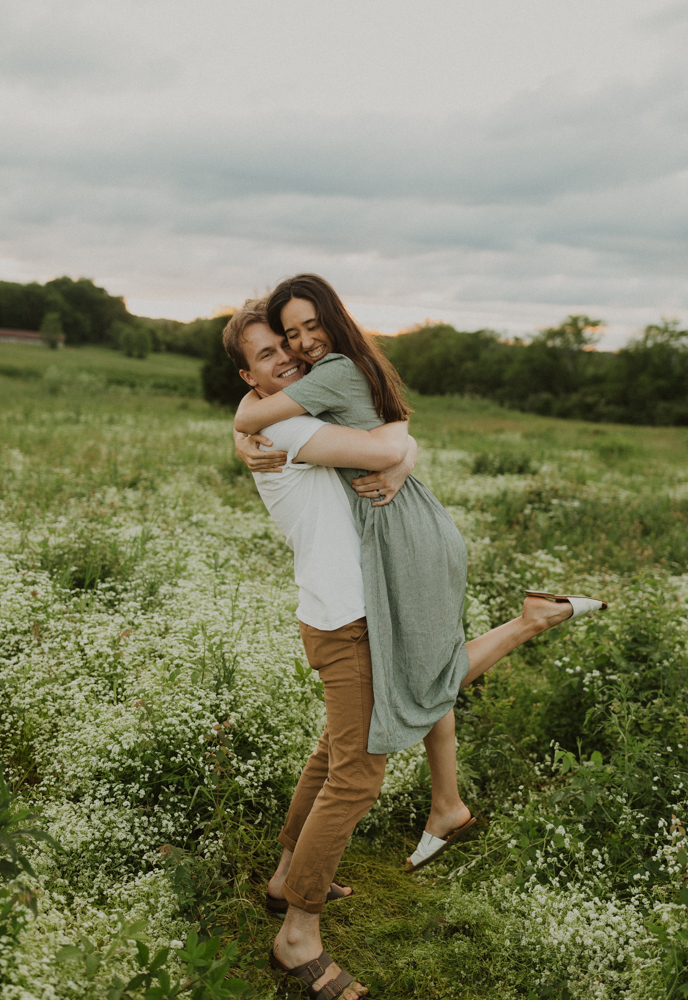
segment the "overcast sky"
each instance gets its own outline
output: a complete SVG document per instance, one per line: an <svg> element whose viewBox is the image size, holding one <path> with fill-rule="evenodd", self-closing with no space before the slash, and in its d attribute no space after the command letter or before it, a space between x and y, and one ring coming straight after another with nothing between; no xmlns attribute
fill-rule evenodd
<svg viewBox="0 0 688 1000"><path fill-rule="evenodd" d="M426 317L447 319L466 329L487 325L514 333L557 322L569 311L585 311L610 322L607 347L663 314L688 320L688 4L655 0L308 0L20 0L0 12L0 279L42 281L60 274L93 277L139 313L188 319L265 291L287 274L313 269L330 279L361 322L389 333Z"/></svg>

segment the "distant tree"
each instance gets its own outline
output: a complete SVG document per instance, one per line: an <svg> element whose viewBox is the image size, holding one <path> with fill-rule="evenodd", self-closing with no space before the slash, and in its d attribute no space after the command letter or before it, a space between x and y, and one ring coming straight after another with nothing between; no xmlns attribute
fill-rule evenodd
<svg viewBox="0 0 688 1000"><path fill-rule="evenodd" d="M541 343L545 346L571 352L575 352L584 350L598 341L601 334L600 327L604 325L602 320L594 320L585 315L574 315L568 315L566 320L557 327L543 329L531 342L536 343Z"/></svg>
<svg viewBox="0 0 688 1000"><path fill-rule="evenodd" d="M660 323L647 325L640 338L631 343L619 352L615 386L618 399L626 406L629 422L662 425L688 425L688 330L680 330L678 321L663 319Z"/></svg>
<svg viewBox="0 0 688 1000"><path fill-rule="evenodd" d="M141 359L145 359L152 349L152 340L150 331L145 324L137 323L131 324L119 323L113 325L112 329L116 342L116 346L128 356Z"/></svg>
<svg viewBox="0 0 688 1000"><path fill-rule="evenodd" d="M67 276L48 281L44 287L48 293L52 293L61 304L59 309L66 337L67 343L74 345L85 343L106 343L111 326L115 321L126 322L132 319L122 298L109 295L106 290L95 285L91 279L81 278L75 281Z"/></svg>
<svg viewBox="0 0 688 1000"><path fill-rule="evenodd" d="M569 401L581 388L586 381L590 366L587 351L599 338L602 321L590 319L587 315L570 315L559 326L544 329L523 348L513 350L504 377L504 386L498 397L504 402L520 408L544 414L571 416Z"/></svg>
<svg viewBox="0 0 688 1000"><path fill-rule="evenodd" d="M216 318L206 322L215 324L215 331L208 348L207 360L201 371L201 375L204 397L211 402L216 402L225 406L236 407L243 397L249 391L249 387L241 378L237 369L224 350L221 337L222 331L229 317L225 316Z"/></svg>
<svg viewBox="0 0 688 1000"><path fill-rule="evenodd" d="M679 320L662 318L660 324L651 324L645 327L642 338L638 343L645 348L650 348L659 345L665 345L678 350L688 350L688 329L679 329Z"/></svg>
<svg viewBox="0 0 688 1000"><path fill-rule="evenodd" d="M40 328L41 339L52 349L56 349L62 343L64 336L61 320L58 312L54 311L52 312L47 312L43 318Z"/></svg>
<svg viewBox="0 0 688 1000"><path fill-rule="evenodd" d="M395 337L380 337L380 344L409 387L426 394L469 393L479 395L493 395L500 387L503 380L503 370L509 355L509 346L500 343L497 333L490 330L480 330L473 333L458 332L447 323L425 325Z"/></svg>
<svg viewBox="0 0 688 1000"><path fill-rule="evenodd" d="M0 327L38 331L43 317L48 309L48 294L42 286L34 282L26 285L10 282L0 282Z"/></svg>

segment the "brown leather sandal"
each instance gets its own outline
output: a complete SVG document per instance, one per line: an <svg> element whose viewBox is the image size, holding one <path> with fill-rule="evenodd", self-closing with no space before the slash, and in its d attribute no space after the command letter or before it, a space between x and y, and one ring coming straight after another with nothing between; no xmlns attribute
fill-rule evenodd
<svg viewBox="0 0 688 1000"><path fill-rule="evenodd" d="M286 899L271 896L268 891L265 901L266 908L271 912L276 913L286 913L289 904ZM326 901L330 901L338 899L345 899L349 898L354 894L354 890L348 895L336 890L342 890L345 886L333 879L330 889L327 894Z"/></svg>
<svg viewBox="0 0 688 1000"><path fill-rule="evenodd" d="M327 967L335 961L324 949L318 958L289 970L276 956L271 948L269 959L269 963L272 969L283 974L285 978L291 978L296 979L307 988L307 995L314 1000L333 1000L343 994L350 985L356 981L348 972L342 969L336 977L330 980L317 990L311 985L317 980L323 976ZM365 991L359 997L366 997L370 991L364 987Z"/></svg>

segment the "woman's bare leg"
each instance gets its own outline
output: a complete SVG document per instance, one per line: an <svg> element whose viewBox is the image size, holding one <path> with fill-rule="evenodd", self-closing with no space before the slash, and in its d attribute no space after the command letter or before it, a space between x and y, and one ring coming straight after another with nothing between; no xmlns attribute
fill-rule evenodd
<svg viewBox="0 0 688 1000"><path fill-rule="evenodd" d="M533 637L561 623L571 616L572 610L570 603L554 603L544 598L529 597L525 599L522 615L466 643L469 661L469 671L461 686L466 687L505 656ZM442 838L468 820L470 812L459 796L456 775L456 750L454 709L436 723L424 740L432 778L432 805L426 829L432 835Z"/></svg>
<svg viewBox="0 0 688 1000"><path fill-rule="evenodd" d="M470 817L470 811L461 800L457 785L455 722L453 707L443 718L439 720L425 738L424 742L432 778L432 801L430 814L426 826L427 831L437 837L445 837L451 831L466 823Z"/></svg>

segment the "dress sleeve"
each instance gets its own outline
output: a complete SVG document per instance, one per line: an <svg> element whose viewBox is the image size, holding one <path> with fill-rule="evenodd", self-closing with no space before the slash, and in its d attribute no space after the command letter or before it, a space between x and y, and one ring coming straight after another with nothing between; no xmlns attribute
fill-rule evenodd
<svg viewBox="0 0 688 1000"><path fill-rule="evenodd" d="M300 380L282 390L287 395L302 406L314 417L324 412L341 413L349 411L353 397L357 394L359 371L351 360L339 354L330 354L314 366L310 373Z"/></svg>

